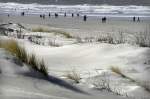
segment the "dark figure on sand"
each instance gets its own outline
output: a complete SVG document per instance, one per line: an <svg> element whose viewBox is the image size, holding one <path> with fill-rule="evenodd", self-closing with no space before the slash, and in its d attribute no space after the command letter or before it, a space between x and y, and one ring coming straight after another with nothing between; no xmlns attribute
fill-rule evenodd
<svg viewBox="0 0 150 99"><path fill-rule="evenodd" d="M138 17L137 21L140 22L140 18Z"/></svg>
<svg viewBox="0 0 150 99"><path fill-rule="evenodd" d="M77 13L77 17L79 17L79 13Z"/></svg>
<svg viewBox="0 0 150 99"><path fill-rule="evenodd" d="M55 14L55 18L58 18L58 14L56 12Z"/></svg>
<svg viewBox="0 0 150 99"><path fill-rule="evenodd" d="M136 17L133 17L133 22L137 21L136 20Z"/></svg>
<svg viewBox="0 0 150 99"><path fill-rule="evenodd" d="M72 13L72 17L74 17L74 13Z"/></svg>
<svg viewBox="0 0 150 99"><path fill-rule="evenodd" d="M64 15L65 18L67 16L65 12Z"/></svg>
<svg viewBox="0 0 150 99"><path fill-rule="evenodd" d="M44 20L45 18L45 14L44 13L42 17L43 17Z"/></svg>
<svg viewBox="0 0 150 99"><path fill-rule="evenodd" d="M102 18L102 23L106 23L107 18L105 17Z"/></svg>
<svg viewBox="0 0 150 99"><path fill-rule="evenodd" d="M25 14L25 12L21 12L21 16L24 16Z"/></svg>
<svg viewBox="0 0 150 99"><path fill-rule="evenodd" d="M83 21L87 21L87 16L85 14L83 17Z"/></svg>
<svg viewBox="0 0 150 99"><path fill-rule="evenodd" d="M42 15L40 13L40 18L42 18Z"/></svg>
<svg viewBox="0 0 150 99"><path fill-rule="evenodd" d="M51 17L51 14L49 12L49 17Z"/></svg>

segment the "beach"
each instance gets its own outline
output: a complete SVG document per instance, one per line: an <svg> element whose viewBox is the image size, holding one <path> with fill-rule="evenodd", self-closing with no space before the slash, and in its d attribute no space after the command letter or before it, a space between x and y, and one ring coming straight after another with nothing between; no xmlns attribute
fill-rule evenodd
<svg viewBox="0 0 150 99"><path fill-rule="evenodd" d="M131 17L114 17L116 18L108 17L106 23L102 23L101 17L88 17L87 21L85 23L82 16L79 17L75 16L73 18L70 16L66 17L60 16L57 18L56 18L53 16L50 17L50 19L47 15L45 19L41 19L39 15L30 16L32 15L30 15L22 17L23 16L12 16L8 17L3 15L1 15L1 19L5 22L19 23L30 27L30 25L34 27L38 27L43 26L51 29L58 29L69 32L71 34L74 36L86 37L90 36L94 37L98 37L100 34L109 33L121 32L128 33L134 33L146 31L147 28L149 28L150 17L143 18L142 17L140 22L133 22L133 18Z"/></svg>
<svg viewBox="0 0 150 99"><path fill-rule="evenodd" d="M1 3L0 8L1 11L0 16L0 98L5 99L77 99L105 99L150 99L150 76L149 78L150 70L150 19L149 6L119 6L101 5L100 7L97 5L48 5L32 4L6 3ZM49 9L53 9L50 14ZM65 17L63 12L67 12ZM79 16L76 15L79 11ZM58 13L57 17L54 15Z"/></svg>

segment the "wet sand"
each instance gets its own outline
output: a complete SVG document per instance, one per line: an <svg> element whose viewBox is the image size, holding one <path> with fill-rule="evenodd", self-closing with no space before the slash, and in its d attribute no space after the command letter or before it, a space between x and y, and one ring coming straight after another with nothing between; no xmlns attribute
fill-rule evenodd
<svg viewBox="0 0 150 99"><path fill-rule="evenodd" d="M0 15L1 21L2 19L4 23L5 22L20 23L28 26L29 27L34 26L38 26L40 25L45 26L49 28L54 28L61 29L70 33L75 36L85 37L97 36L101 33L112 33L118 32L131 33L135 33L139 32L146 31L146 30L150 25L150 18L141 18L140 22L134 22L132 21L132 17L130 18L107 18L106 24L101 22L101 17L88 17L86 22L83 21L83 17L78 17L74 16L73 18L69 16L66 17L60 16L57 18L56 18L53 16L50 17L50 19L47 15L45 19L40 18L40 16L32 16L34 15L26 16L12 16L8 17L3 15Z"/></svg>

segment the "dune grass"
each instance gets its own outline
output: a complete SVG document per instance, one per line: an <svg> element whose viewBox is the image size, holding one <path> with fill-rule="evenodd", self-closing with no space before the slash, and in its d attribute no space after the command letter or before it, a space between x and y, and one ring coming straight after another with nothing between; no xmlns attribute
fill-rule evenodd
<svg viewBox="0 0 150 99"><path fill-rule="evenodd" d="M111 69L111 71L123 77L124 78L136 83L137 84L142 87L147 91L150 92L150 83L147 81L139 81L132 78L124 74L122 70L121 72L121 69L119 67L115 67L113 66L109 69Z"/></svg>
<svg viewBox="0 0 150 99"><path fill-rule="evenodd" d="M34 28L33 27L32 32L48 32L50 31L46 28L40 27L36 27L38 28Z"/></svg>
<svg viewBox="0 0 150 99"><path fill-rule="evenodd" d="M46 76L48 76L48 70L46 66L45 65L43 59L42 61L36 58L35 54L29 55L26 51L24 47L19 46L19 44L14 40L7 40L3 41L0 41L0 48L3 48L8 51L13 55L23 62L27 64L28 66L36 71L41 73Z"/></svg>
<svg viewBox="0 0 150 99"><path fill-rule="evenodd" d="M79 83L79 82L81 78L79 73L78 73L74 70L71 71L66 73L68 74L64 75L69 79L73 80L74 81L76 82L74 83Z"/></svg>
<svg viewBox="0 0 150 99"><path fill-rule="evenodd" d="M123 77L123 78L127 78L126 77L119 67L115 67L114 66L110 67L110 70L115 73Z"/></svg>
<svg viewBox="0 0 150 99"><path fill-rule="evenodd" d="M72 38L72 36L68 33L64 31L58 30L51 30L46 28L40 27L36 27L38 28L34 28L33 27L32 32L43 32L52 33L64 35L66 38Z"/></svg>

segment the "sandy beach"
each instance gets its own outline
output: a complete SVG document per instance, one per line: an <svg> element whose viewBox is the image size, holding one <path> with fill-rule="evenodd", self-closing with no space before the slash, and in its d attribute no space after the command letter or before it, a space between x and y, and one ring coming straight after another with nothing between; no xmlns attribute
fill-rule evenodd
<svg viewBox="0 0 150 99"><path fill-rule="evenodd" d="M5 99L26 99L92 99L133 99L131 98L140 99L150 99L149 88L150 61L150 39L149 35L150 31L150 17L140 17L140 21L133 22L133 17L107 17L106 23L102 23L101 17L97 17L87 16L87 22L83 21L83 16L78 17L76 16L73 17L69 16L66 17L60 16L57 19L53 16L50 17L46 16L45 19L40 18L40 16L36 15L27 15L23 16L17 15L10 15L9 17L6 15L0 15L0 21L1 25L0 38L0 98ZM7 41L11 43L12 39L28 54L24 58L28 59L20 59L21 56L14 55L4 50L8 47L3 47L3 41ZM41 67L30 67L30 65L38 65L42 66L46 66L46 74L48 78L43 77L41 70ZM44 64L38 63L30 62L30 58L33 61L37 60L39 63L41 59ZM9 46L10 48L9 43L4 44ZM21 60L21 62L17 60Z"/></svg>
<svg viewBox="0 0 150 99"><path fill-rule="evenodd" d="M60 16L57 18L56 18L53 16L50 17L50 19L47 15L45 19L42 19L38 16L30 16L32 15L21 17L23 16L11 16L9 17L2 15L1 14L0 18L5 22L19 23L24 25L30 28L31 27L38 27L43 26L52 29L58 29L69 32L71 34L74 36L87 37L91 36L96 37L97 37L101 34L110 33L116 33L120 32L129 33L134 33L146 31L147 28L149 28L150 22L150 18L143 18L139 19L142 21L138 22L133 22L133 18L132 17L124 18L125 17L121 18L118 17L114 18L108 17L106 23L102 23L101 18L102 17L88 17L87 21L85 23L82 16L78 17L76 17L76 16L72 18L71 16L66 17Z"/></svg>

